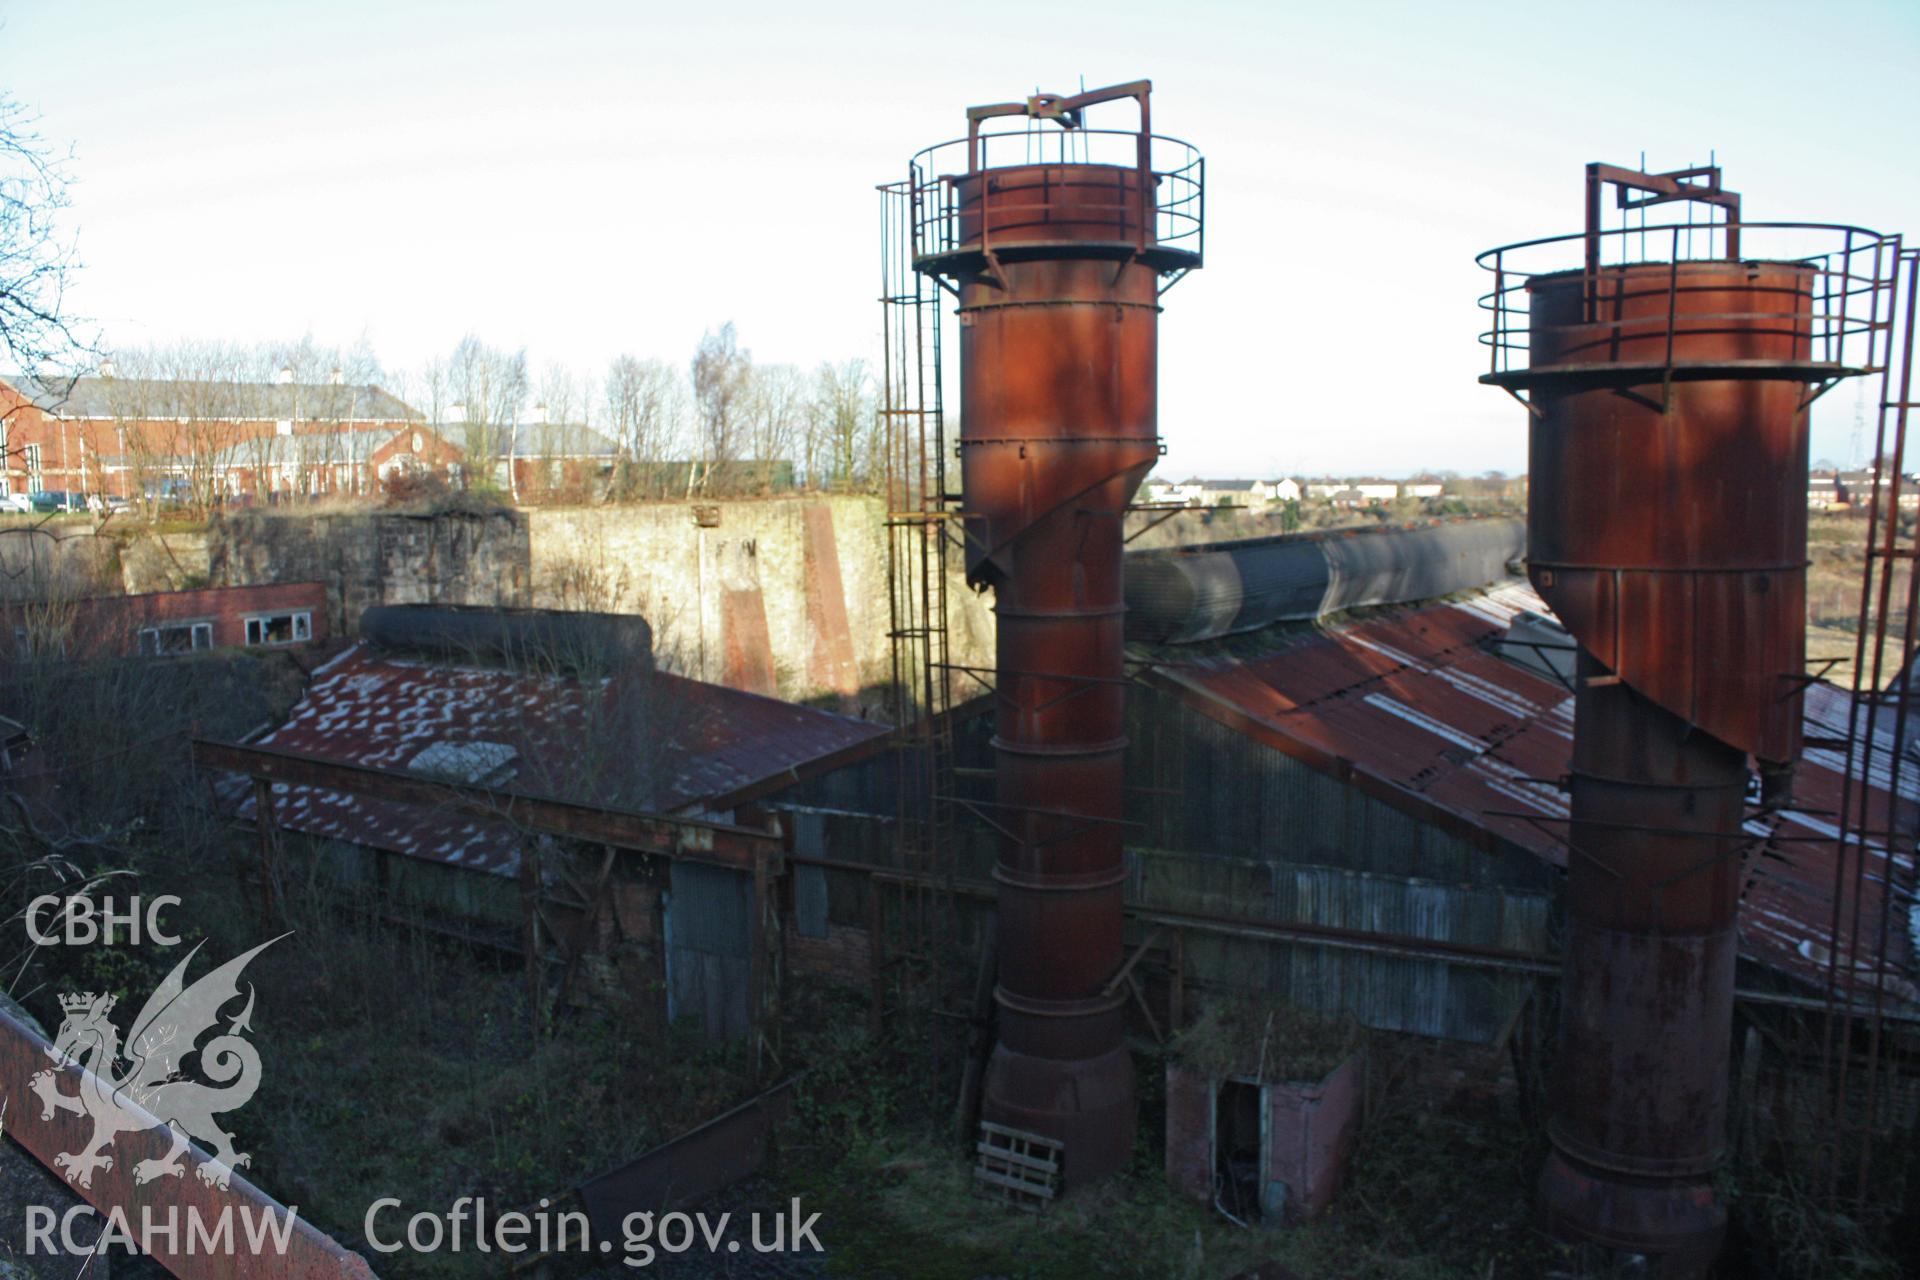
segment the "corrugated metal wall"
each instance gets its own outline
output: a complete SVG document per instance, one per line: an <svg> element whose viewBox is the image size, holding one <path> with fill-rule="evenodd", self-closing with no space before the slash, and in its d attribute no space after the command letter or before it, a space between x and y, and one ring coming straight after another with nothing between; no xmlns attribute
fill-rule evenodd
<svg viewBox="0 0 1920 1280"><path fill-rule="evenodd" d="M1129 897L1136 905L1341 928L1549 954L1558 871L1522 849L1484 850L1186 707L1167 693L1136 685L1129 693ZM1350 1014L1369 1026L1479 1042L1492 1041L1508 1025L1526 988L1526 978L1436 959L1410 958L1316 944L1229 937L1194 929L1186 933L1187 979L1202 989L1268 989L1319 1012ZM796 850L853 862L894 866L892 760L884 756L784 793L774 805L796 805ZM818 880L796 881L796 908L805 907L801 925L819 925L819 895L833 924L865 927L865 876L818 869ZM961 814L967 829L955 842L956 875L983 880L992 864L993 835ZM985 719L961 733L961 756L985 755Z"/></svg>
<svg viewBox="0 0 1920 1280"><path fill-rule="evenodd" d="M1144 904L1547 954L1557 872L1521 849L1489 853L1186 707L1163 691L1132 691L1132 809L1133 900ZM1251 974L1303 1006L1331 1014L1346 1013L1373 1027L1484 1042L1502 1033L1525 990L1526 979L1437 959L1409 958L1306 943L1266 942L1193 933L1187 939L1187 974L1202 985L1245 987Z"/></svg>
<svg viewBox="0 0 1920 1280"><path fill-rule="evenodd" d="M1334 868L1292 865L1159 850L1133 849L1134 899L1140 906L1230 914L1286 924L1304 924L1518 950L1541 951L1548 935L1551 901L1546 895L1487 886L1441 883ZM1217 936L1196 929L1186 936L1188 978L1204 987L1247 988L1258 982L1305 1008L1329 1015L1347 1014L1372 1027L1481 1042L1492 1041L1506 1027L1526 986L1526 978L1437 959L1405 957L1316 944Z"/></svg>
<svg viewBox="0 0 1920 1280"><path fill-rule="evenodd" d="M1346 868L1361 871L1552 892L1558 873L1535 855L1519 848L1489 853L1191 709L1167 692L1137 687L1130 691L1129 818L1137 826L1128 839L1137 845Z"/></svg>
<svg viewBox="0 0 1920 1280"><path fill-rule="evenodd" d="M752 886L749 876L725 868L680 860L673 863L665 915L668 1019L696 1018L711 1038L731 1038L747 1034L750 975L749 930L752 917Z"/></svg>

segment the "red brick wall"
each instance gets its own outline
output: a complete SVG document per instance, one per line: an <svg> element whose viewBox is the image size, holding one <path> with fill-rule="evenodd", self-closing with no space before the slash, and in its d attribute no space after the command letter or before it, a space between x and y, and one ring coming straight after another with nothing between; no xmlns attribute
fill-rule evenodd
<svg viewBox="0 0 1920 1280"><path fill-rule="evenodd" d="M1269 1177L1288 1186L1287 1214L1290 1218L1315 1216L1330 1205L1345 1178L1349 1156L1357 1138L1361 1107L1361 1060L1357 1053L1316 1085L1273 1083L1266 1086L1265 1097L1270 1110L1269 1127L1270 1146Z"/></svg>
<svg viewBox="0 0 1920 1280"><path fill-rule="evenodd" d="M12 386L0 381L0 415L5 415L9 435L4 458L0 458L0 473L13 493L27 493L33 487L26 464L25 445L39 445L42 465L39 488L137 498L144 482L155 482L165 473L158 460L179 456L206 456L247 440L275 434L278 423L269 420L215 421L62 419L49 417L26 402ZM302 421L293 425L294 434L308 435L347 430L413 430L417 424L402 421L346 423L330 421ZM143 477L130 458L147 459L154 473Z"/></svg>
<svg viewBox="0 0 1920 1280"><path fill-rule="evenodd" d="M429 428L422 426L410 426L398 429L388 441L373 452L370 462L377 474L380 467L403 455L411 455L417 458L419 465L428 470L444 473L450 466L461 463L464 457L463 451L445 440ZM413 446L413 437L417 434L420 438L421 447L416 451Z"/></svg>
<svg viewBox="0 0 1920 1280"><path fill-rule="evenodd" d="M210 622L215 647L245 646L247 617L265 613L309 612L314 644L328 639L326 588L324 583L308 582L253 586L223 587L118 597L93 597L69 602L0 604L0 658L13 656L15 628L26 627L36 636L57 632L69 658L137 655L139 629L159 624Z"/></svg>
<svg viewBox="0 0 1920 1280"><path fill-rule="evenodd" d="M1268 1154L1266 1178L1286 1185L1286 1214L1289 1219L1314 1216L1329 1207L1343 1182L1360 1124L1363 1074L1358 1053L1315 1084L1266 1083L1261 1099L1268 1110ZM1208 1076L1171 1062L1166 1075L1166 1175L1181 1195L1207 1203L1212 1197L1214 1171L1213 1095L1218 1083Z"/></svg>
<svg viewBox="0 0 1920 1280"><path fill-rule="evenodd" d="M43 469L66 464L54 455L61 443L57 431L50 440L44 415L5 383L0 383L0 421L4 421L6 429L5 457L0 457L0 477L8 481L10 493L28 492L24 447L29 444L40 445ZM55 487L49 479L42 487Z"/></svg>
<svg viewBox="0 0 1920 1280"><path fill-rule="evenodd" d="M783 927L788 972L792 975L822 978L864 988L870 982L870 944L868 931L859 928L829 924L826 938L811 938L800 934L793 920L789 916Z"/></svg>
<svg viewBox="0 0 1920 1280"><path fill-rule="evenodd" d="M414 456L421 468L447 478L451 467L462 462L464 453L422 424L384 424L393 434L365 455L350 462L317 462L290 477L277 469L246 465L243 451L242 464L230 468L218 479L226 492L258 495L274 490L312 495L344 493L365 496L381 493L382 469L401 457ZM411 443L416 433L421 439L421 448L416 454ZM295 435L316 435L320 432L296 430ZM340 468L349 468L349 476L342 478Z"/></svg>
<svg viewBox="0 0 1920 1280"><path fill-rule="evenodd" d="M1211 1203L1213 1184L1211 1081L1203 1074L1169 1062L1166 1075L1166 1108L1165 1165L1168 1179L1177 1193L1202 1203Z"/></svg>

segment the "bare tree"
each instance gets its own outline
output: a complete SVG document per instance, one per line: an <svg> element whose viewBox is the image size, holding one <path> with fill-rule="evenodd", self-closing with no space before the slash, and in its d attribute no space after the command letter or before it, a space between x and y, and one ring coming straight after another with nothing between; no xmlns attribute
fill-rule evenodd
<svg viewBox="0 0 1920 1280"><path fill-rule="evenodd" d="M734 326L730 320L717 331L707 331L699 343L691 365L691 380L702 454L709 467L735 461L742 443L743 426L740 401L747 388L752 363L750 352L738 346Z"/></svg>
<svg viewBox="0 0 1920 1280"><path fill-rule="evenodd" d="M677 368L663 361L622 355L612 361L605 380L603 420L628 458L639 464L667 461L679 446L687 409L688 389Z"/></svg>
<svg viewBox="0 0 1920 1280"><path fill-rule="evenodd" d="M450 405L464 405L466 439L459 441L472 465L491 471L494 461L508 462L510 488L518 483L512 464L514 427L519 420L530 387L525 349L513 352L489 346L470 333L457 344L445 366L445 386Z"/></svg>
<svg viewBox="0 0 1920 1280"><path fill-rule="evenodd" d="M62 235L58 216L69 205L66 161L36 129L37 119L12 98L0 92L0 346L4 346L14 368L37 372L69 371L69 376L94 359L95 340L77 332L75 319L65 313L66 290L78 265L73 240Z"/></svg>
<svg viewBox="0 0 1920 1280"><path fill-rule="evenodd" d="M878 482L878 434L875 420L871 374L865 359L853 358L838 363L824 362L816 370L814 382L815 411L812 420L824 436L824 464L828 475L812 480L837 488L854 489Z"/></svg>
<svg viewBox="0 0 1920 1280"><path fill-rule="evenodd" d="M592 379L556 362L545 367L538 381L540 405L534 416L545 424L538 427L532 441L540 457L544 485L549 489L590 485L594 472L580 461L590 456L593 437L592 426L600 396Z"/></svg>
<svg viewBox="0 0 1920 1280"><path fill-rule="evenodd" d="M225 495L228 477L222 465L247 435L241 421L247 412L241 387L258 356L252 350L221 342L185 342L115 353L115 375L104 380L106 397L133 476L143 493L166 488L203 512Z"/></svg>
<svg viewBox="0 0 1920 1280"><path fill-rule="evenodd" d="M805 379L794 365L779 364L753 367L749 372L742 402L746 442L750 456L756 465L756 481L762 489L771 487L775 468L780 462L789 460L806 426L808 391Z"/></svg>

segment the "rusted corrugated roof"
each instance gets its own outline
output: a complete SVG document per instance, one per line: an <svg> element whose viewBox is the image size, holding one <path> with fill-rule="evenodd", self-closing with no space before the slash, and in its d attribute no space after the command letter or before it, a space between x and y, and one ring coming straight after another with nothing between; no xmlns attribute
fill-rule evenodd
<svg viewBox="0 0 1920 1280"><path fill-rule="evenodd" d="M1557 782L1570 768L1574 701L1568 687L1496 655L1490 647L1519 612L1549 613L1541 599L1524 583L1509 583L1464 600L1395 611L1300 636L1255 656L1216 656L1185 665L1157 665L1151 677L1203 713L1364 789L1403 810L1469 838L1510 842L1564 866L1569 800ZM1845 763L1833 750L1809 749L1795 777L1794 808L1773 820L1772 838L1749 854L1740 925L1742 953L1819 986L1827 981L1835 883L1851 886L1856 869L1853 854L1844 861L1836 837ZM1893 854L1894 905L1887 915L1890 959L1912 974L1914 862L1910 841ZM1880 882L1889 865L1887 851L1872 846L1864 873L1872 880L1858 920L1863 962L1875 949L1882 922ZM1839 735L1853 702L1849 694L1817 685L1808 697L1809 734ZM1889 782L1883 750L1880 765L1868 771L1874 802L1885 809ZM1903 781L1902 822L1911 830L1917 795L1909 768ZM1842 953L1854 926L1851 894L1843 891ZM1912 982L1897 981L1891 993L1910 1001L1920 997ZM1883 714L1881 737L1891 739L1891 716ZM1747 828L1757 837L1770 833L1756 821Z"/></svg>
<svg viewBox="0 0 1920 1280"><path fill-rule="evenodd" d="M320 668L286 722L257 741L261 744L332 761L646 811L692 813L719 811L877 749L888 732L884 726L662 673L588 679L384 656L362 643ZM280 825L299 831L499 874L517 873L522 834L501 823L309 787L275 784L275 816Z"/></svg>

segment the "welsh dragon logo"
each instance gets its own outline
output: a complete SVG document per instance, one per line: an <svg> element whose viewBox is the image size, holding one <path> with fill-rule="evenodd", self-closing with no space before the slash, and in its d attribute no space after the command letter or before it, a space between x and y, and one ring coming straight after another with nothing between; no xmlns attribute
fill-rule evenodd
<svg viewBox="0 0 1920 1280"><path fill-rule="evenodd" d="M242 1036L249 1031L255 996L249 983L245 1008L220 1031L221 1009L240 996L239 978L246 965L278 937L237 957L187 986L184 974L200 947L196 945L147 1000L132 1025L124 1048L110 1017L116 998L86 994L62 996L64 1021L48 1055L58 1063L83 1067L77 1095L59 1092L60 1075L50 1068L34 1074L29 1085L43 1104L43 1120L63 1111L92 1117L93 1135L79 1152L58 1154L54 1162L77 1187L90 1188L94 1171L112 1169L111 1147L118 1134L166 1124L173 1144L164 1157L142 1161L134 1169L135 1183L144 1184L163 1176L182 1177L188 1140L196 1140L216 1157L195 1170L201 1181L225 1190L233 1170L251 1162L215 1120L215 1114L236 1111L250 1101L259 1086L261 1066L257 1050ZM183 1068L191 1057L204 1081L188 1077Z"/></svg>

